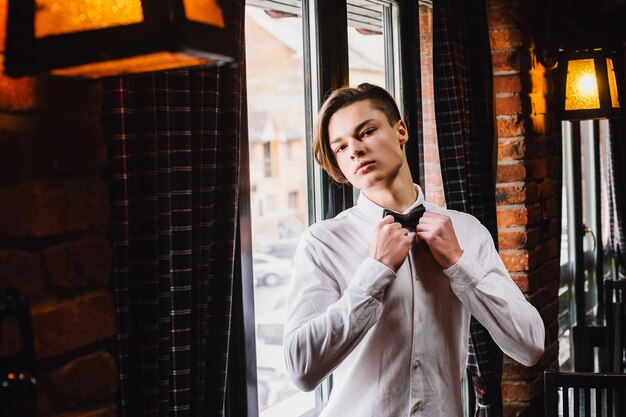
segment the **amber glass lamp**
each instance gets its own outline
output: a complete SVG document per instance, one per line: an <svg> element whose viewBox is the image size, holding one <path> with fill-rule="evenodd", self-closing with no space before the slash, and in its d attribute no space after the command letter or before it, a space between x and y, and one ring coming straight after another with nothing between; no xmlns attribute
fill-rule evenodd
<svg viewBox="0 0 626 417"><path fill-rule="evenodd" d="M234 0L9 0L4 65L6 74L13 76L44 74L74 77L99 78L116 75L205 65L232 60L236 55L238 18Z"/></svg>
<svg viewBox="0 0 626 417"><path fill-rule="evenodd" d="M618 75L615 70L614 64L615 60L612 53L603 49L594 49L576 51L564 54L559 63L561 74L561 120L580 120L612 118L621 116L621 105L618 90Z"/></svg>

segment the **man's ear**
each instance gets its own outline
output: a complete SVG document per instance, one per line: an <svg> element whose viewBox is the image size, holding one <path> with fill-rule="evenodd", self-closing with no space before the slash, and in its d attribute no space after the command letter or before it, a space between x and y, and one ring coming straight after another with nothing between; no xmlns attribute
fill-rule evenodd
<svg viewBox="0 0 626 417"><path fill-rule="evenodd" d="M408 140L408 130L405 122L401 119L396 122L396 124L395 129L398 135L398 139L401 146L402 147Z"/></svg>

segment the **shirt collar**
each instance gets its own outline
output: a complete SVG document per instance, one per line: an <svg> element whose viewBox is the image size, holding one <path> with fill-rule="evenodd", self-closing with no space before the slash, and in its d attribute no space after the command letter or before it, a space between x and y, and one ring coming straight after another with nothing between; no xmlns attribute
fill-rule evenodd
<svg viewBox="0 0 626 417"><path fill-rule="evenodd" d="M382 218L382 213L385 208L380 206L371 200L362 192L360 192L357 202L357 207L362 211L369 217L380 219ZM415 207L421 204L424 204L425 200L424 195L420 186L416 184L413 184L417 192L417 198L414 203L403 212L404 213L408 212Z"/></svg>

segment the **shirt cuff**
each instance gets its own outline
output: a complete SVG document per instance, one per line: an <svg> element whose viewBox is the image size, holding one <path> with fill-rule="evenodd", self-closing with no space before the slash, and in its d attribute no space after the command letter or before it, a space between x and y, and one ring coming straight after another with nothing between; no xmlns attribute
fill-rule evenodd
<svg viewBox="0 0 626 417"><path fill-rule="evenodd" d="M478 263L475 259L468 255L468 251L464 251L457 263L443 271L446 276L450 279L451 288L454 293L461 293L475 287L482 279L486 274L482 267Z"/></svg>
<svg viewBox="0 0 626 417"><path fill-rule="evenodd" d="M350 284L350 288L356 288L361 290L380 300L381 300L385 289L392 281L396 276L395 272L394 272L384 264L372 258L368 257L361 264L356 271Z"/></svg>

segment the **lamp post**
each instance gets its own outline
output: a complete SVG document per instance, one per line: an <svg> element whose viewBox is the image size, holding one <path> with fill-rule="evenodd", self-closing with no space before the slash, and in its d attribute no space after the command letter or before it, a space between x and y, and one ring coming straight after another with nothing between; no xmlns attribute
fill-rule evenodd
<svg viewBox="0 0 626 417"><path fill-rule="evenodd" d="M569 121L566 139L572 141L565 148L570 162L567 166L569 170L568 174L572 180L569 184L568 194L571 200L569 205L568 216L572 224L571 255L575 258L569 270L574 279L574 285L576 309L576 325L573 330L575 353L575 370L580 371L592 371L590 335L599 329L595 326L590 326L586 319L585 278L583 239L586 233L592 233L595 243L595 263L594 272L597 286L599 317L603 310L603 258L601 230L601 213L599 208L600 182L599 120L620 117L622 110L615 67L615 55L610 49L597 48L563 52L559 61L559 92L558 96L559 102L558 113L562 121ZM595 232L584 224L581 149L581 120L593 120L593 130L594 140L591 153L594 167L590 189L595 191L595 197L593 204L597 205L594 218Z"/></svg>

